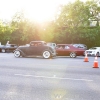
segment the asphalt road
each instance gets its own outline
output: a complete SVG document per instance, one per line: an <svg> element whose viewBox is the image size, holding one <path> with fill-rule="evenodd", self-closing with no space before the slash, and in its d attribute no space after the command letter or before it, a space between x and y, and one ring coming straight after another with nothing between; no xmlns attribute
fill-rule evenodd
<svg viewBox="0 0 100 100"><path fill-rule="evenodd" d="M100 68L93 68L93 65L95 57L88 57L89 62L84 62L84 57L71 58L69 57L56 57L52 59L44 59L40 57L35 57L19 58L15 58L13 54L14 53L0 53L0 100L99 100L100 96ZM98 56L97 62L98 60L98 64L100 67L100 59Z"/></svg>

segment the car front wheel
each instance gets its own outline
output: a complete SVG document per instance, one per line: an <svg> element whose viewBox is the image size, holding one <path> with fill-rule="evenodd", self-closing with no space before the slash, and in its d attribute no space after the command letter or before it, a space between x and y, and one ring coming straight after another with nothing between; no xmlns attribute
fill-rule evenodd
<svg viewBox="0 0 100 100"><path fill-rule="evenodd" d="M43 57L43 58L47 59L51 57L51 53L48 51L44 51L42 55Z"/></svg>
<svg viewBox="0 0 100 100"><path fill-rule="evenodd" d="M14 50L14 56L18 58L18 57L22 56L21 55L20 51L16 50L15 52Z"/></svg>
<svg viewBox="0 0 100 100"><path fill-rule="evenodd" d="M76 57L76 53L75 52L71 52L70 55L71 58L75 58Z"/></svg>

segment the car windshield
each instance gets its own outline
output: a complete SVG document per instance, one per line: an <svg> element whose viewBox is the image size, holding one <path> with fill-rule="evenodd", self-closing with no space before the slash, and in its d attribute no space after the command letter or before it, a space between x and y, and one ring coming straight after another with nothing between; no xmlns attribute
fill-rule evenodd
<svg viewBox="0 0 100 100"><path fill-rule="evenodd" d="M98 48L95 47L91 47L93 48L90 48L90 50L94 50Z"/></svg>

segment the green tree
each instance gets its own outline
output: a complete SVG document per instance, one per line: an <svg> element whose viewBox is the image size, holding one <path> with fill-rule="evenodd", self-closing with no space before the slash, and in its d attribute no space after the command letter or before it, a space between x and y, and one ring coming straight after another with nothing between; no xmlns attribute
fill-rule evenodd
<svg viewBox="0 0 100 100"><path fill-rule="evenodd" d="M11 34L13 30L12 31L12 26L11 28L9 22L3 22L1 19L0 24L0 43L1 41L4 45L6 42L7 41L11 39Z"/></svg>
<svg viewBox="0 0 100 100"><path fill-rule="evenodd" d="M32 41L30 40L34 40L35 34L35 24L31 22L27 19L25 17L23 12L19 12L17 13L16 13L12 20L11 25L13 27L14 31L12 33L12 40L15 41L17 41L15 42L19 44L22 43L26 43Z"/></svg>
<svg viewBox="0 0 100 100"><path fill-rule="evenodd" d="M95 28L90 28L90 20L89 20L92 16L92 18L95 17L91 15L90 8L92 7L97 8L97 2L93 1L83 2L79 0L77 0L73 3L70 3L66 5L60 6L60 13L56 18L56 24L57 28L58 32L57 30L58 35L55 36L58 37L58 42L62 42L67 43L72 42L70 43L80 42L84 42L84 38L86 43L87 42L88 42L89 39L90 41L96 39L97 34L98 36L98 30L97 32ZM63 39L62 41L60 40Z"/></svg>

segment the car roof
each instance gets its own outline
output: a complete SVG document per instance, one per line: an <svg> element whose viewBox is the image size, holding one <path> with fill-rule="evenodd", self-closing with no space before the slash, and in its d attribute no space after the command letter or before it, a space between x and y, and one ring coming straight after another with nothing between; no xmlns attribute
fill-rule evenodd
<svg viewBox="0 0 100 100"><path fill-rule="evenodd" d="M16 44L6 44L9 45L18 45Z"/></svg>
<svg viewBox="0 0 100 100"><path fill-rule="evenodd" d="M30 41L32 42L36 42L39 43L37 42L47 43L44 41Z"/></svg>
<svg viewBox="0 0 100 100"><path fill-rule="evenodd" d="M84 45L86 44L78 43L73 43L71 44L80 45Z"/></svg>
<svg viewBox="0 0 100 100"><path fill-rule="evenodd" d="M70 44L58 44L56 45L60 45L67 46L65 45L73 46Z"/></svg>
<svg viewBox="0 0 100 100"><path fill-rule="evenodd" d="M72 45L70 44L56 44L59 45Z"/></svg>
<svg viewBox="0 0 100 100"><path fill-rule="evenodd" d="M46 42L44 41L30 41L33 42Z"/></svg>

